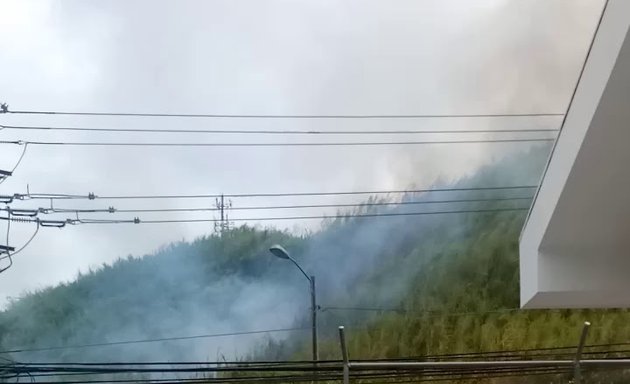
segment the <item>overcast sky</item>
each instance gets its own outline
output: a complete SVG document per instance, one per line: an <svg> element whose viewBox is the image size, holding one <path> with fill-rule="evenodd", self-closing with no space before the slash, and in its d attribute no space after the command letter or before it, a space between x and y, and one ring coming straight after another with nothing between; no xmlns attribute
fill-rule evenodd
<svg viewBox="0 0 630 384"><path fill-rule="evenodd" d="M602 8L602 1L551 0L527 1L364 1L128 1L0 1L0 102L7 102L12 110L42 110L254 114L451 114L474 113L564 113ZM507 154L527 149L527 144L437 145L408 147L220 148L120 148L30 147L15 175L0 186L0 195L24 192L28 183L32 192L95 194L162 194L330 191L427 187L437 180L455 180ZM129 254L142 255L172 241L193 238L212 231L212 223L153 226L83 226L43 230L29 247L14 259L14 267L0 276L0 307L8 297L75 277L77 272ZM336 120L230 120L122 118L0 115L0 124L30 125L196 129L409 129L558 128L561 118L340 121ZM288 141L286 137L264 138L248 136L154 135L24 132L0 130L0 140L200 141ZM69 207L172 207L211 206L215 201L91 202L62 205ZM342 199L235 199L234 205L338 202ZM10 169L20 154L19 146L0 146L0 169ZM33 225L13 224L10 245L18 247L32 234ZM232 217L331 213L335 210L306 210L298 212L232 213ZM267 224L298 231L317 227L317 222L280 222ZM429 135L414 139L456 139L481 137ZM175 218L212 218L212 213L167 216ZM19 207L34 207L40 202L24 202ZM357 137L334 137L339 141Z"/></svg>

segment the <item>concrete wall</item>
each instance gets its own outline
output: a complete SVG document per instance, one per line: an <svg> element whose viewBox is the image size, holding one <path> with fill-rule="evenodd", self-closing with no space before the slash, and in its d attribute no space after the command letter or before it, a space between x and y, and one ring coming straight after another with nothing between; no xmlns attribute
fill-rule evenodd
<svg viewBox="0 0 630 384"><path fill-rule="evenodd" d="M593 45L544 177L521 237L520 250L521 282L521 304L525 307L609 307L630 306L630 30L630 0L609 0L594 40Z"/></svg>

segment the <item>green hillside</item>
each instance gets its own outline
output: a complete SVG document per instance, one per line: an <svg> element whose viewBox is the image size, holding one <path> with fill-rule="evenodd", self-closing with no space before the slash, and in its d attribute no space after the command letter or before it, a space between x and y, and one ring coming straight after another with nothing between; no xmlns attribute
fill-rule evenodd
<svg viewBox="0 0 630 384"><path fill-rule="evenodd" d="M261 228L241 227L226 233L169 245L150 255L126 258L78 276L76 281L22 295L0 313L0 350L28 349L178 336L307 326L307 284L291 265L268 255L268 246L281 242L317 278L320 309L321 358L340 358L335 328L344 324L348 331L351 358L387 358L576 345L583 320L593 322L589 343L626 342L630 336L630 313L619 310L590 310L518 311L518 238L527 210L495 212L392 217L375 219L351 217L355 214L374 212L408 212L408 206L377 207L365 205L342 219L329 220L322 231L302 236ZM221 357L268 359L309 359L309 332L288 332L246 337L188 340L169 342L18 352L1 355L16 360L86 361L217 360ZM549 148L543 147L496 163L465 179L440 185L467 186L531 185L537 182ZM476 197L524 197L534 190L452 192L408 197L404 199L452 199ZM528 200L435 205L424 210L474 210L527 208Z"/></svg>

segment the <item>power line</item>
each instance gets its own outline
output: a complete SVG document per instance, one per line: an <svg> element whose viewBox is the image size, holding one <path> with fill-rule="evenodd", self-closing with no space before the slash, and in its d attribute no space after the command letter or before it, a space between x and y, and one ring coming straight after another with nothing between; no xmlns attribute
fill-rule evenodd
<svg viewBox="0 0 630 384"><path fill-rule="evenodd" d="M192 118L213 118L262 119L425 119L448 118L497 118L520 117L563 117L564 113L498 113L468 114L228 114L224 113L200 114L166 113L140 113L132 112L74 111L13 110L9 110L6 104L0 113L35 115L63 115L86 116L109 116L132 117L169 117Z"/></svg>
<svg viewBox="0 0 630 384"><path fill-rule="evenodd" d="M13 168L11 170L7 172L3 172L3 175L0 175L0 184L2 184L7 178L13 174L18 167L22 161L25 155L28 148L27 144L24 145L24 146L21 154Z"/></svg>
<svg viewBox="0 0 630 384"><path fill-rule="evenodd" d="M17 348L0 351L0 354L33 352L100 347L122 345L160 342L236 336L271 333L305 331L311 329L307 327L296 327L292 328L287 328L234 332L158 338L123 340L108 342L41 347L29 348ZM548 347L510 350L502 350L449 354L418 356L408 357L404 359L450 358L457 358L473 356L511 354L521 352L536 352L574 349L576 346L566 346L562 347ZM165 362L131 363L77 363L72 365L145 365L178 364L175 362ZM630 343L612 343L585 345L585 348L595 348L625 346L630 345ZM609 350L605 351L601 351L587 352L592 354L619 352L614 350ZM207 362L184 362L179 364L195 365L196 364L210 364ZM239 364L260 364L268 362L235 362ZM285 363L299 364L300 363L309 363L306 361L286 361ZM498 311L482 311L480 312L469 312L476 314L494 313ZM339 362L339 360L324 360L320 363L332 363ZM399 359L378 359L378 361L401 360ZM269 362L272 363L281 363L283 362ZM457 313L452 313L452 315L457 315Z"/></svg>
<svg viewBox="0 0 630 384"><path fill-rule="evenodd" d="M110 342L31 348L17 348L0 352L0 354L32 352L108 346L158 342L220 337L246 335L275 332L287 332L308 330L309 328L303 327L237 332L163 338L158 338L134 340L125 340ZM404 360L418 359L457 358L480 356L489 356L496 358L503 356L511 356L515 353L526 352L541 352L546 351L550 352L571 349L576 346L565 346L563 347L551 347L474 352L450 354L414 356L402 358ZM129 362L123 363L109 362L107 363L65 363L65 365L75 365L87 366L98 365L113 366L122 365L126 366L139 365L190 365L227 364L231 362L149 362L137 363ZM275 365L309 363L308 361L260 362L233 362L242 366L258 366L270 364ZM626 346L630 344L630 343L612 343L585 345L588 349L596 348ZM20 366L35 365L64 365L63 363L19 363ZM616 350L585 352L591 354L603 354L625 352ZM396 360L401 361L401 357L397 359L379 359L371 361L379 362ZM469 312L477 314L495 313L499 310L491 311ZM319 363L339 363L339 360L324 360ZM519 311L516 309L507 309L504 311ZM356 360L362 362L370 360ZM450 313L451 316L459 313ZM547 356L556 356L551 353ZM531 353L526 356L531 357Z"/></svg>
<svg viewBox="0 0 630 384"><path fill-rule="evenodd" d="M19 374L26 373L35 377L54 376L118 374L125 373L194 373L261 372L257 375L252 375L233 377L189 378L184 379L178 378L171 379L173 383L188 382L239 383L261 382L272 382L329 381L341 379L341 366L338 360L333 364L283 364L251 366L245 363L232 365L221 365L211 366L206 364L196 367L182 366L175 363L169 368L150 367L150 365L113 367L107 364L88 366L67 364L59 365L14 363L3 366L5 375L0 378L16 378L5 374L11 372ZM370 379L381 378L390 380L382 383L396 383L426 381L436 381L450 379L505 377L509 375L526 376L540 374L558 374L567 373L574 360L530 360L501 361L491 360L426 362L422 361L409 361L392 359L384 362L380 360L352 361L351 379ZM630 360L609 359L583 360L592 369L602 369L607 365L609 369L622 368L630 365ZM81 381L63 381L71 383L134 382L154 382L152 379L131 379L127 378L108 380L93 380L82 378ZM263 372L272 373L286 373L282 375L262 375ZM168 379L158 379L156 382L166 383ZM412 378L412 381L398 380ZM313 377L314 372L322 373Z"/></svg>
<svg viewBox="0 0 630 384"><path fill-rule="evenodd" d="M393 358L361 359L352 359L357 362L367 362L371 361L378 362L410 360L436 360L459 359L466 357L486 357L490 356L494 358L513 357L515 353L527 352L519 356L557 356L574 355L575 344L572 346L565 346L530 348L507 350L497 350L470 352L416 355ZM81 366L94 366L98 365L109 366L184 365L223 365L266 366L312 364L312 360L247 360L243 361L237 360L232 361L222 360L218 361L171 361L113 362L66 362L62 363L52 362L19 362L23 366L36 365L57 366L72 365ZM629 342L613 343L591 344L584 345L585 349L620 347L629 346ZM623 353L630 352L630 350L607 349L602 351L586 351L582 353L591 355L598 354ZM317 360L321 364L332 364L341 363L343 360L332 359L328 360ZM483 314L497 312L495 311L481 311L472 313ZM358 328L354 330L365 330L368 328ZM534 354L539 352L549 352L545 354ZM15 363L13 360L5 359L10 362Z"/></svg>
<svg viewBox="0 0 630 384"><path fill-rule="evenodd" d="M31 237L27 241L22 247L17 250L13 247L9 246L10 233L11 227L11 223L13 219L9 210L7 213L7 217L2 219L6 219L7 223L6 234L6 246L0 246L0 261L8 259L8 265L4 267L0 267L0 273L4 272L12 267L13 263L13 257L21 252L32 242L39 232L40 226L39 222L36 223L37 225L35 230ZM6 253L6 255L2 255L2 253Z"/></svg>
<svg viewBox="0 0 630 384"><path fill-rule="evenodd" d="M417 360L441 360L486 357L495 359L505 357L559 356L574 355L575 346L565 346L561 347L549 347L473 352L412 356L396 358L386 358L365 360L357 359L356 362L379 362ZM278 366L311 365L313 361L301 360L295 361L183 361L173 362L169 361L145 362L112 362L46 363L31 362L27 363L18 362L18 365L25 367L32 365L44 366L154 366L167 365L171 366L184 365L239 365L243 367ZM182 340L192 340L202 338L247 335L260 333L304 331L310 328L291 328L275 330L270 330L239 332L221 334L186 336L170 338L131 340L88 344L29 348L24 348L0 351L0 354L34 352L97 347ZM586 349L617 347L628 346L629 342L623 343L612 343L585 345ZM602 351L586 351L585 354L607 354L623 352L629 352L625 350L609 349ZM319 360L319 364L332 364L341 363L341 360ZM539 352L549 352L544 354L534 354ZM514 354L524 352L526 354L516 355ZM553 351L564 351L568 351L556 353ZM487 312L478 312L482 314Z"/></svg>
<svg viewBox="0 0 630 384"><path fill-rule="evenodd" d="M358 362L371 362L406 361L420 360L425 361L445 361L465 358L477 360L481 358L491 358L497 361L504 361L508 359L530 360L534 357L539 358L557 358L561 356L574 356L575 345L565 347L537 348L530 349L483 352L475 352L454 354L424 355L396 358L390 358L366 360L354 360ZM311 365L313 361L205 361L187 361L169 362L160 361L156 362L115 362L99 363L95 362L67 363L18 363L24 368L32 365L49 367L62 366L124 366L128 367L133 366L205 366L215 365L220 366L236 365L240 367L254 368L263 367L279 367L283 366L296 367L307 364ZM601 351L587 351L583 354L592 355L609 355L629 352L629 350L608 349ZM590 349L611 346L625 346L630 343L607 344L585 345L584 348ZM341 360L319 360L318 364L340 364ZM558 351L566 350L566 352L553 352Z"/></svg>
<svg viewBox="0 0 630 384"><path fill-rule="evenodd" d="M93 193L86 195L47 193L39 193L15 194L12 196L0 196L3 198L10 198L22 200L36 199L57 200L90 199L88 200L105 199L113 200L116 199L180 199L211 198L218 198L222 196L232 198L273 197L323 196L367 195L410 194L445 192L489 191L535 189L538 185L516 185L512 186L467 187L434 188L414 189L392 190L374 190L352 191L318 192L285 192L251 193L210 194L170 195L105 195L101 196Z"/></svg>
<svg viewBox="0 0 630 384"><path fill-rule="evenodd" d="M490 143L553 142L555 138L512 138L508 139L492 139L437 141L408 141L386 142L382 141L376 142L300 142L252 143L239 143L235 142L227 143L210 143L188 142L173 143L145 142L72 142L50 141L27 141L23 140L13 141L0 141L0 144L51 146L96 146L141 147L311 147L332 146L336 147L349 146L384 146L417 145L473 144Z"/></svg>
<svg viewBox="0 0 630 384"><path fill-rule="evenodd" d="M322 306L321 311L324 312L329 310L334 311L347 311L370 312L393 312L408 315L416 315L420 316L425 315L435 316L454 317L491 314L499 314L519 312L524 312L525 310L518 308L514 308L500 309L485 311L450 312L442 310L421 310L419 311L407 310L403 308L383 307L355 307L333 306Z"/></svg>
<svg viewBox="0 0 630 384"><path fill-rule="evenodd" d="M385 213L363 214L351 214L299 216L285 216L241 218L231 218L230 221L238 221L242 222L249 221L276 221L289 220L344 219L368 218L383 217L414 216L456 214L481 213L511 212L526 211L530 208L524 207L518 208L474 209L468 210L436 211L422 212L407 212ZM21 218L18 220L0 217L0 220L7 221L18 221L24 223L37 223L43 227L50 227L61 228L68 224L72 225L87 224L157 224L180 223L209 223L220 222L220 219L172 219L150 220L142 220L137 217L130 219L70 219L55 221L45 221L35 218L36 219Z"/></svg>
<svg viewBox="0 0 630 384"><path fill-rule="evenodd" d="M13 263L13 257L23 251L35 238L39 232L40 226L38 221L37 225L35 230L31 237L27 241L22 247L17 250L12 250L7 246L6 256L0 257L0 260L9 259L9 265L5 267L0 268L0 273L5 271L12 267ZM10 215L7 219L7 232L6 236L7 240L7 245L8 243L10 227L11 219Z"/></svg>
<svg viewBox="0 0 630 384"><path fill-rule="evenodd" d="M8 259L9 264L5 267L0 267L0 273L5 271L12 267L13 263L12 256L12 252L15 248L9 246L10 233L11 223L11 216L10 211L7 215L7 219L6 240L6 246L0 248L0 255L2 255L2 253L6 253L6 256L0 256L0 261L1 260Z"/></svg>
<svg viewBox="0 0 630 384"><path fill-rule="evenodd" d="M6 371L13 371L19 374L28 373L37 376L62 376L73 375L139 373L176 373L261 372L255 376L250 375L237 377L183 378L176 377L169 380L160 379L156 381L142 378L130 379L97 380L63 381L67 383L139 382L186 383L194 382L201 383L251 383L256 382L273 383L313 381L336 381L342 378L341 369L338 363L333 366L311 364L301 366L252 367L242 366L225 366L209 367L210 366L175 368L113 368L106 366L89 368L68 366L51 367L47 366L23 366L19 364L8 365ZM356 380L381 378L390 380L382 383L396 383L426 381L436 381L450 379L505 377L508 373L523 376L542 373L547 374L566 373L570 360L552 362L544 361L515 362L502 365L490 361L482 362L450 362L462 366L454 370L445 364L433 363L436 368L423 368L421 376L412 369L401 369L397 367L392 370L385 366L380 372L354 365L349 377ZM275 373L293 373L289 375L261 375L262 372ZM613 362L614 366L629 365L628 361ZM401 378L412 378L414 381L394 380ZM391 361L392 365L406 362ZM602 360L590 362L602 364ZM5 376L1 378L16 378ZM385 372L386 368L392 372ZM315 371L320 373L314 376ZM57 381L46 382L53 383Z"/></svg>
<svg viewBox="0 0 630 384"><path fill-rule="evenodd" d="M578 88L582 80L586 67L589 58L595 42L595 38L598 33L608 6L608 0L606 0L600 14L591 39L590 40L588 49L581 65L579 74L572 91L571 95L565 111L562 115L563 117L560 126L558 137L562 134L567 117L577 93ZM548 156L547 164L544 168L540 179L542 183L546 178L547 172L552 159L553 159L557 143L555 141ZM535 204L541 189L537 189L534 196L534 202ZM530 216L528 215L525 219L524 227L528 224Z"/></svg>
<svg viewBox="0 0 630 384"><path fill-rule="evenodd" d="M556 132L560 130L556 128L516 129L448 130L337 130L333 131L311 130L245 130L239 129L235 130L221 129L162 129L140 128L105 128L83 127L64 127L42 126L28 126L0 125L0 129L19 130L75 131L94 132L126 132L149 133L184 133L207 134L253 134L276 135L374 135L441 134L502 133L525 133Z"/></svg>
<svg viewBox="0 0 630 384"><path fill-rule="evenodd" d="M515 377L522 378L540 375L556 376L568 372L567 368L557 367L547 368L528 368L491 370L486 368L482 370L460 370L450 373L443 370L432 374L424 375L410 372L390 373L351 373L350 378L354 380L368 380L373 384L402 384L424 382L450 381ZM319 373L315 376L311 373L287 375L242 376L226 378L183 378L176 376L169 379L121 379L62 381L69 384L125 383L157 383L168 384L201 383L227 384L236 383L263 383L267 384L276 383L325 382L338 381L342 379L342 373ZM26 373L30 376L34 376L28 370L18 369L15 375L2 377L8 379L15 379L19 381L19 375ZM55 384L59 381L36 381L42 384ZM130 373L126 371L122 372L110 372L97 373L104 374ZM206 371L201 369L190 373L198 373ZM152 373L164 373L169 371L152 371ZM236 369L230 372L240 372ZM381 381L374 381L374 379L381 379ZM43 376L39 374L35 377Z"/></svg>
<svg viewBox="0 0 630 384"><path fill-rule="evenodd" d="M375 202L340 204L316 204L286 205L229 207L230 210L267 210L290 209L325 208L346 208L357 207L390 206L420 205L431 204L462 203L485 202L522 201L531 200L532 196L524 197L486 198L464 199L433 200L429 201L409 201L387 202ZM40 207L36 209L14 209L10 207L3 207L0 211L6 211L10 212L14 215L28 216L32 217L40 213L44 214L65 213L123 213L176 212L216 212L221 208L213 207L165 208L129 209L119 209L112 207L97 209L61 208L44 208Z"/></svg>
<svg viewBox="0 0 630 384"><path fill-rule="evenodd" d="M460 210L452 211L413 212L382 213L366 214L330 215L297 216L281 217L245 218L231 218L230 221L269 221L292 220L338 219L343 218L353 219L357 218L392 217L403 216L416 216L431 215L454 214L477 213L507 212L510 211L525 211L530 208L501 208L497 209ZM141 224L156 224L179 223L192 223L215 222L220 221L217 219L175 219L153 220L96 220L82 219L78 221L82 224L122 224L126 223Z"/></svg>
<svg viewBox="0 0 630 384"><path fill-rule="evenodd" d="M333 204L290 205L278 206L255 206L233 207L229 208L232 210L259 210L282 209L293 209L316 208L337 208L360 207L383 206L394 206L415 205L434 204L457 203L480 202L518 201L526 200L530 200L532 197L508 197L504 198L488 198L466 199L437 200L429 201L410 201L388 202L369 202L365 203ZM141 211L143 210L128 210L130 212ZM123 212L127 210L120 210L117 212Z"/></svg>
<svg viewBox="0 0 630 384"><path fill-rule="evenodd" d="M106 373L131 373L150 372L154 373L181 372L236 372L240 371L259 372L300 372L318 371L341 376L341 368L339 363L315 366L311 364L296 365L250 366L245 364L232 366L220 366L212 367L205 364L201 367L179 367L175 364L176 368L156 368L123 367L117 368L106 365L89 367L68 365L60 366L13 364L17 367L28 369L35 373L59 372L64 374L73 373L101 374ZM517 368L522 368L530 369L539 364L543 367L555 366L555 361L540 361L537 365L532 362L528 364L512 363L503 361L495 366L490 362L483 363L476 361L482 364L484 368L490 372L495 371L513 370ZM358 365L373 364L383 364L385 368L389 364L408 364L414 362L390 360L386 362L369 361L365 362L355 362L355 377L377 377L385 372L369 372L373 369L366 369ZM239 378L226 378L229 383L233 380L252 379L252 377L243 377ZM401 370L401 374L411 374L412 369L406 368ZM438 372L437 368L424 369L430 372ZM471 368L458 367L463 373ZM267 379L282 379L282 377L267 377ZM439 365L441 362L432 362L426 364ZM391 373L386 376L396 377ZM450 362L463 365L459 362ZM224 377L218 381L223 382ZM476 367L473 371L478 371ZM627 360L624 364L628 364Z"/></svg>
<svg viewBox="0 0 630 384"><path fill-rule="evenodd" d="M223 337L260 334L268 333L289 332L308 330L311 328L301 327L295 327L293 328L286 328L248 331L221 333L171 337L146 339L126 340L120 341L72 345L35 348L17 348L9 350L0 351L0 354L14 353L33 352L47 351L67 349L87 348L108 346L145 343L172 341L198 339Z"/></svg>

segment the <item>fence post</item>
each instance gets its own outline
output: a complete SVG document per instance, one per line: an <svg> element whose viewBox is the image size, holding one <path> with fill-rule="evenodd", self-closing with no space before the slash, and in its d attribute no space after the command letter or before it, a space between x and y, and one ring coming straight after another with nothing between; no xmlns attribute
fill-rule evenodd
<svg viewBox="0 0 630 384"><path fill-rule="evenodd" d="M350 384L349 375L350 366L349 361L344 330L344 326L339 326L339 333L341 350L342 354L343 366L343 384Z"/></svg>
<svg viewBox="0 0 630 384"><path fill-rule="evenodd" d="M582 384L582 379L580 363L581 357L588 333L589 328L591 324L590 322L584 322L579 342L576 353L574 364L574 384Z"/></svg>

